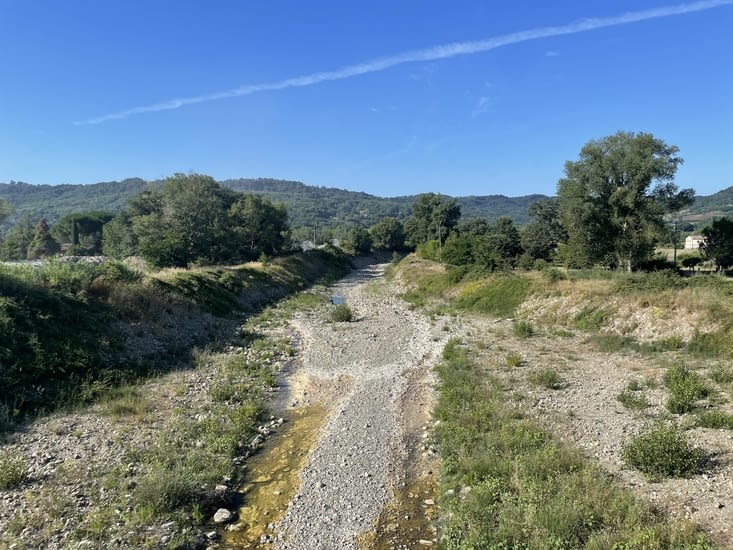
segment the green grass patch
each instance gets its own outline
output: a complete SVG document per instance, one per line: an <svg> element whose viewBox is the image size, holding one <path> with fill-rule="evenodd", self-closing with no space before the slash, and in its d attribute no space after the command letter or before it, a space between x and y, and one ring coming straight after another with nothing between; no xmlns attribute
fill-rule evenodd
<svg viewBox="0 0 733 550"><path fill-rule="evenodd" d="M709 372L708 375L710 379L719 384L728 384L733 383L733 367L726 365L719 364L712 367Z"/></svg>
<svg viewBox="0 0 733 550"><path fill-rule="evenodd" d="M591 332L600 330L608 321L610 317L610 312L603 308L591 305L586 305L579 313L574 316L573 321L574 325L577 329Z"/></svg>
<svg viewBox="0 0 733 550"><path fill-rule="evenodd" d="M148 509L155 516L170 512L184 506L193 504L200 497L200 490L197 486L195 477L184 468L179 466L174 468L162 467L153 469L139 480L134 493L136 507Z"/></svg>
<svg viewBox="0 0 733 550"><path fill-rule="evenodd" d="M512 331L514 335L519 338L529 338L535 334L535 330L531 322L524 320L520 320L512 323Z"/></svg>
<svg viewBox="0 0 733 550"><path fill-rule="evenodd" d="M522 365L523 359L522 355L516 352L508 352L505 358L506 365L510 367L518 367Z"/></svg>
<svg viewBox="0 0 733 550"><path fill-rule="evenodd" d="M555 390L562 389L566 384L564 380L556 369L552 367L548 367L530 372L527 377L530 383L549 389Z"/></svg>
<svg viewBox="0 0 733 550"><path fill-rule="evenodd" d="M9 456L6 452L0 455L0 490L14 489L20 486L27 478L25 467L21 459Z"/></svg>
<svg viewBox="0 0 733 550"><path fill-rule="evenodd" d="M469 283L462 289L454 304L459 309L501 317L508 317L513 315L528 295L532 282L526 277L510 275L500 275L491 278Z"/></svg>
<svg viewBox="0 0 733 550"><path fill-rule="evenodd" d="M673 423L660 422L653 425L647 426L644 430L625 445L622 452L622 457L628 465L642 472L652 481L657 481L667 478L688 478L702 471L704 456L704 452L700 449L693 447L688 441L683 431Z"/></svg>
<svg viewBox="0 0 733 550"><path fill-rule="evenodd" d="M352 321L353 317L353 312L349 306L345 304L338 304L333 307L330 312L329 318L331 322L348 322Z"/></svg>
<svg viewBox="0 0 733 550"><path fill-rule="evenodd" d="M733 414L718 410L707 410L703 411L700 411L696 414L695 423L699 427L715 429L722 429L733 430Z"/></svg>
<svg viewBox="0 0 733 550"><path fill-rule="evenodd" d="M587 341L598 351L606 353L621 353L640 349L638 344L634 338L613 333L597 333L590 336Z"/></svg>
<svg viewBox="0 0 733 550"><path fill-rule="evenodd" d="M704 358L728 358L733 357L733 322L728 320L720 330L713 332L704 333L696 331L687 346L687 350L692 354Z"/></svg>
<svg viewBox="0 0 733 550"><path fill-rule="evenodd" d="M633 389L628 387L619 394L618 393L617 400L626 408L635 411L641 411L646 410L649 406L649 402L647 397L637 389Z"/></svg>
<svg viewBox="0 0 733 550"><path fill-rule="evenodd" d="M440 476L442 547L451 550L474 548L647 548L686 547L711 548L710 544L687 523L670 520L618 485L612 478L576 451L548 434L536 423L526 418L507 402L505 389L500 381L479 365L472 351L454 339L446 347L442 363L436 368L439 378L439 395L433 416L441 421L436 428L436 438L442 458Z"/></svg>
<svg viewBox="0 0 733 550"><path fill-rule="evenodd" d="M141 393L140 389L134 386L120 386L122 387L111 388L102 400L102 409L104 413L117 418L133 416L140 417L152 410L153 406L151 402L145 397Z"/></svg>

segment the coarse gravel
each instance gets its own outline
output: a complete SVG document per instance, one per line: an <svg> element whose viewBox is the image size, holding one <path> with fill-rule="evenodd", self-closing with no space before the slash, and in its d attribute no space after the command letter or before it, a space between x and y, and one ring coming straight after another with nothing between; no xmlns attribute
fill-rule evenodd
<svg viewBox="0 0 733 550"><path fill-rule="evenodd" d="M379 264L360 269L333 287L334 294L354 311L354 321L346 323L329 323L323 317L300 315L292 323L301 338L300 365L291 376L309 380L306 385L291 383L295 389L290 405L297 406L306 402L327 400L330 411L321 435L301 475L301 484L285 516L275 530L276 549L356 548L358 538L371 530L394 485L402 478L404 449L400 442L406 440L404 430L410 416L421 412L401 409L403 392L417 391L409 385L413 379L429 384L432 370L451 332L430 321L425 315L413 312L395 293L384 290L389 284L382 277L386 264Z"/></svg>

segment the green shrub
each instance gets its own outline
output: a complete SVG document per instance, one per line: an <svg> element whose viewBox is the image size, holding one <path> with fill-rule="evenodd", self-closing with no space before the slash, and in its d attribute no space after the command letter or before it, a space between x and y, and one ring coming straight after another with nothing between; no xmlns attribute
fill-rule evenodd
<svg viewBox="0 0 733 550"><path fill-rule="evenodd" d="M702 378L696 373L690 370L683 364L679 363L669 368L664 376L664 382L670 393L666 405L667 409L674 414L683 414L693 410L697 401L702 398L708 395L709 391L704 384Z"/></svg>
<svg viewBox="0 0 733 550"><path fill-rule="evenodd" d="M542 275L543 279L549 283L554 283L558 281L567 279L567 276L560 270L556 268L549 267L542 269Z"/></svg>
<svg viewBox="0 0 733 550"><path fill-rule="evenodd" d="M711 410L707 411L700 411L696 416L696 425L704 428L733 430L733 415L720 410Z"/></svg>
<svg viewBox="0 0 733 550"><path fill-rule="evenodd" d="M528 321L524 320L520 320L513 324L512 329L514 335L519 338L528 338L532 336L535 331L533 325Z"/></svg>
<svg viewBox="0 0 733 550"><path fill-rule="evenodd" d="M510 367L518 367L522 365L523 359L522 355L516 352L509 352L506 356L506 364Z"/></svg>
<svg viewBox="0 0 733 550"><path fill-rule="evenodd" d="M195 502L200 495L194 478L191 474L180 467L168 468L162 467L155 469L140 479L135 491L135 501L137 505L149 509L156 515L167 513Z"/></svg>
<svg viewBox="0 0 733 550"><path fill-rule="evenodd" d="M622 452L623 459L630 466L642 472L652 481L656 481L666 478L687 478L701 471L703 463L704 454L702 450L691 446L687 440L683 431L674 424L668 423L658 423L647 427L638 435L625 445Z"/></svg>
<svg viewBox="0 0 733 550"><path fill-rule="evenodd" d="M6 454L0 455L0 490L4 490L13 489L21 485L27 478L27 477L23 463L19 458L12 458Z"/></svg>
<svg viewBox="0 0 733 550"><path fill-rule="evenodd" d="M551 367L546 368L531 372L528 376L528 380L532 383L546 388L555 390L563 388L565 384L564 381L556 369Z"/></svg>
<svg viewBox="0 0 733 550"><path fill-rule="evenodd" d="M331 310L330 319L333 322L350 322L353 318L353 313L350 307L345 304L338 304Z"/></svg>
<svg viewBox="0 0 733 550"><path fill-rule="evenodd" d="M630 350L634 350L638 348L638 345L635 339L631 337L612 333L598 333L589 337L588 342L593 344L594 347L599 351L607 353L619 353Z"/></svg>
<svg viewBox="0 0 733 550"><path fill-rule="evenodd" d="M710 379L717 383L721 384L725 384L733 382L733 370L730 366L718 364L711 368L709 374Z"/></svg>
<svg viewBox="0 0 733 550"><path fill-rule="evenodd" d="M625 408L638 411L646 409L649 405L646 395L638 393L638 391L627 388L618 395L617 399Z"/></svg>

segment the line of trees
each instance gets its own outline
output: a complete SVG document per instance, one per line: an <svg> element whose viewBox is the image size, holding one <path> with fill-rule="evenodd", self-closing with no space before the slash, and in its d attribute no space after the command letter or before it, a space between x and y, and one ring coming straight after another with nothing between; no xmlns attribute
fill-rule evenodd
<svg viewBox="0 0 733 550"><path fill-rule="evenodd" d="M87 255L104 254L118 259L138 254L154 267L182 267L194 263L210 264L242 262L283 253L290 248L290 235L286 208L282 205L276 205L262 196L237 192L219 185L212 177L198 174L175 174L166 180L161 189L147 189L132 199L125 210L117 215L106 212L76 213L63 217L51 229L43 218L34 224L30 219L20 220L0 244L0 258L6 260L33 259L47 257L58 253ZM0 206L0 217L8 216L10 210L4 201Z"/></svg>
<svg viewBox="0 0 733 550"><path fill-rule="evenodd" d="M389 215L370 227L352 226L339 231L340 243L343 249L359 255L375 250L415 250L424 257L456 265L469 265L491 270L504 267L536 267L551 262L578 268L598 266L629 271L644 268L653 256L655 246L669 238L668 218L694 202L693 189L678 190L673 178L682 162L678 149L647 133L620 132L584 145L577 160L565 162L565 175L557 184L557 197L531 204L528 214L532 222L519 229L509 217L501 217L491 223L481 218L461 220L461 206L452 198L429 192L418 196L405 223ZM293 247L286 208L261 195L234 191L201 174L174 174L160 187L147 189L129 201L126 209L118 215L102 212L68 215L50 229L43 219L34 224L27 220L16 225L0 246L2 259L44 257L63 249L68 253L99 253L119 258L137 254L156 267L243 262L284 253ZM733 222L722 217L704 231L706 241L701 253L724 268L733 266ZM10 212L8 205L0 200L0 222Z"/></svg>
<svg viewBox="0 0 733 550"><path fill-rule="evenodd" d="M419 197L412 214L405 224L406 242L416 247L423 256L458 265L472 265L492 269L504 266L529 267L551 261L578 268L597 266L632 271L643 267L652 258L655 246L669 237L666 219L692 203L695 197L692 189L679 190L673 180L681 161L678 149L647 133L620 132L601 139L590 141L581 149L579 159L565 163L565 177L558 182L557 197L533 204L528 211L532 221L520 231L509 218L500 218L490 225L484 220L459 221L460 209L449 199L431 194ZM710 237L710 243L723 239Z"/></svg>

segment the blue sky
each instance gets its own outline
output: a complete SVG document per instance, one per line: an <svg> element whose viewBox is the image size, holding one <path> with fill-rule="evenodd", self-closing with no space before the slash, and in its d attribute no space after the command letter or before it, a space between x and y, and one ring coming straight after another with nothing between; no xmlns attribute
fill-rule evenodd
<svg viewBox="0 0 733 550"><path fill-rule="evenodd" d="M200 172L217 178L272 177L391 196L431 191L454 195L554 193L566 160L574 160L585 142L621 131L648 132L678 147L685 162L677 173L677 184L708 195L733 184L733 0L669 3L662 0L575 1L293 0L0 0L0 183L13 180L39 184L90 183L134 177L157 180L176 172Z"/></svg>

